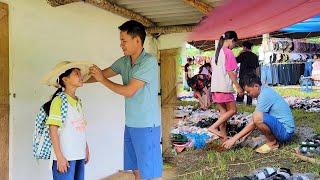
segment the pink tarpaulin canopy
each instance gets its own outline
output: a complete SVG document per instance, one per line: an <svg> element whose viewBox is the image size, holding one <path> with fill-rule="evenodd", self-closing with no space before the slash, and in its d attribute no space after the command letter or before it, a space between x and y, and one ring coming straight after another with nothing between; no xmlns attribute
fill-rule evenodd
<svg viewBox="0 0 320 180"><path fill-rule="evenodd" d="M302 21L314 16L320 13L320 0L226 0L224 4L215 8L209 13L207 18L202 21L194 30L190 35L189 40L214 40L219 39L224 32L230 30L235 30L240 38L246 38L271 32L276 31L280 29Z"/></svg>

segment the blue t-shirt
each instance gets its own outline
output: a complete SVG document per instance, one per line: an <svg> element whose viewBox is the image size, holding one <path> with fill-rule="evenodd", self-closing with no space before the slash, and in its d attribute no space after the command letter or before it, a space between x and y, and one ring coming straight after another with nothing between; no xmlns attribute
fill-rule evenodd
<svg viewBox="0 0 320 180"><path fill-rule="evenodd" d="M274 117L282 123L286 129L287 133L293 133L295 129L295 125L292 113L290 108L288 104L284 99L282 96L281 96L271 88L267 86L261 86L261 89L260 94L258 98L256 109L255 111L266 113Z"/></svg>
<svg viewBox="0 0 320 180"><path fill-rule="evenodd" d="M123 85L127 85L131 79L136 79L145 82L144 86L137 91L132 97L125 97L125 122L128 127L136 127L140 128L147 127L153 127L160 126L160 109L158 97L159 75L159 69L157 61L155 57L148 53L143 50L137 60L135 64L131 65L131 60L130 56L124 56L122 57L112 64L111 69L122 76Z"/></svg>

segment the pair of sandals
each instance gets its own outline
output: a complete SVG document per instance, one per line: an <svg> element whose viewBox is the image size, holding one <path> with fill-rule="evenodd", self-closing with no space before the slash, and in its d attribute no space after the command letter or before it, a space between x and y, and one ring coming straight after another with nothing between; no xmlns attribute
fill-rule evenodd
<svg viewBox="0 0 320 180"><path fill-rule="evenodd" d="M179 134L173 134L172 133L171 138L172 143L179 144L181 145L187 143L189 141L187 137L185 135Z"/></svg>
<svg viewBox="0 0 320 180"><path fill-rule="evenodd" d="M307 140L300 143L299 152L303 155L307 156L308 157L313 157L318 155L319 157L320 153L320 135L316 135L311 139L307 139Z"/></svg>
<svg viewBox="0 0 320 180"><path fill-rule="evenodd" d="M196 127L205 128L209 127L213 124L218 120L218 118L214 118L210 117L209 118L200 120L196 125Z"/></svg>
<svg viewBox="0 0 320 180"><path fill-rule="evenodd" d="M249 175L247 176L241 177L237 177L229 178L229 180L311 180L316 179L316 175L312 173L296 173L292 174L290 170L290 169L285 168L281 168L277 169L272 167L264 167L266 168L261 168L255 171Z"/></svg>
<svg viewBox="0 0 320 180"><path fill-rule="evenodd" d="M265 167L256 170L249 175L248 176L238 177L229 178L229 180L284 180L289 179L292 175L290 169L285 168L281 168L277 169L272 167Z"/></svg>

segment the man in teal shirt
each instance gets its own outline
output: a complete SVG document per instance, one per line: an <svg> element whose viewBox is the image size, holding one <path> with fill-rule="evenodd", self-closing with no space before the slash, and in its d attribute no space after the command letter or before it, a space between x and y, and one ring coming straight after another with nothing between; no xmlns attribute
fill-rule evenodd
<svg viewBox="0 0 320 180"><path fill-rule="evenodd" d="M257 98L257 103L255 111L252 117L252 121L241 131L233 137L228 140L222 144L225 148L229 148L234 145L236 141L245 136L251 132L256 128L263 133L266 137L267 143L256 149L256 152L261 153L267 153L278 148L280 143L288 142L292 139L295 129L295 125L293 116L290 108L287 102L276 92L271 88L267 86L262 86L261 82L259 77L253 74L249 74L244 77L244 88L247 93L253 98Z"/></svg>
<svg viewBox="0 0 320 180"><path fill-rule="evenodd" d="M125 55L112 64L112 66L103 70L94 65L90 70L91 75L95 78L88 81L89 82L97 81L116 93L125 97L125 119L124 148L124 169L133 171L136 179L160 179L162 175L162 159L160 145L160 109L158 100L159 70L156 58L144 50L143 45L146 35L144 26L141 23L131 20L126 22L119 27L120 33L121 47ZM122 77L123 85L112 82L108 78L112 77L119 74Z"/></svg>

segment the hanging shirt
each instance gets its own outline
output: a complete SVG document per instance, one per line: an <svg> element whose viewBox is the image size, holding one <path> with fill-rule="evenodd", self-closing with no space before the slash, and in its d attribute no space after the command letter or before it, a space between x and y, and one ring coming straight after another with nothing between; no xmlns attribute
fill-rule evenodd
<svg viewBox="0 0 320 180"><path fill-rule="evenodd" d="M259 54L259 61L263 61L265 57L265 55L264 50L262 45L261 45L258 50Z"/></svg>
<svg viewBox="0 0 320 180"><path fill-rule="evenodd" d="M319 60L315 60L312 66L312 78L317 81L320 81L320 62Z"/></svg>

